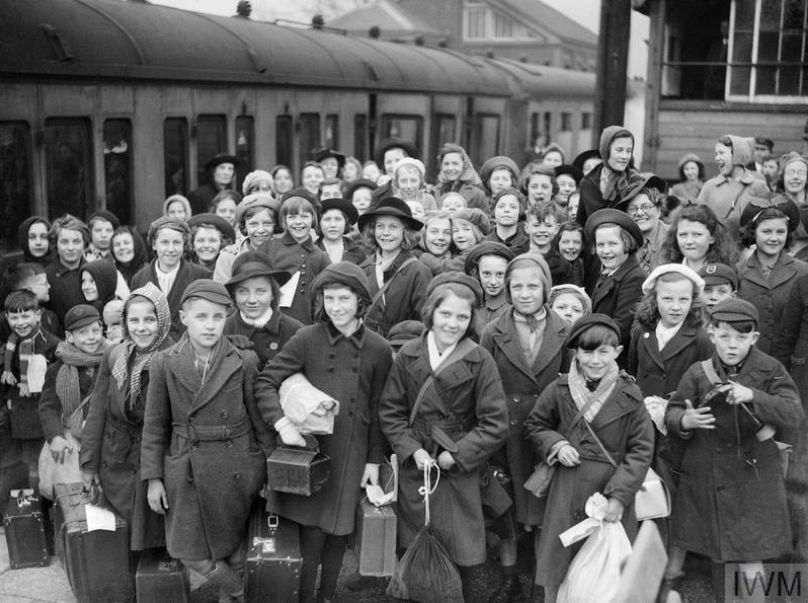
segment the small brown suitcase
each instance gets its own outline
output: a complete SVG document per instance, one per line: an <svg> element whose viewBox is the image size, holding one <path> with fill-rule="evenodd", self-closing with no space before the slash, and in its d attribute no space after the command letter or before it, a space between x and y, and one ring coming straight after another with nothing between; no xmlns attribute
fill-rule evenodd
<svg viewBox="0 0 808 603"><path fill-rule="evenodd" d="M83 490L83 484L79 483L61 483L54 484L53 491L54 491L53 506L51 510L52 515L54 546L55 556L59 559L61 568L65 570L64 542L60 535L65 520L63 510L63 506L70 506L71 502L79 499L75 497L81 497Z"/></svg>
<svg viewBox="0 0 808 603"><path fill-rule="evenodd" d="M48 566L49 562L45 526L40 498L34 495L32 488L23 490L13 490L4 510L3 521L10 565L11 569L17 569Z"/></svg>
<svg viewBox="0 0 808 603"><path fill-rule="evenodd" d="M188 603L190 599L190 585L188 569L179 561L170 557L166 551L151 550L145 552L141 555L136 573L136 591L138 603L150 603L158 601L162 603Z"/></svg>
<svg viewBox="0 0 808 603"><path fill-rule="evenodd" d="M396 566L396 553L397 519L394 509L389 505L377 507L366 499L361 501L357 508L355 542L355 551L358 564L358 571L360 575L377 577L392 576Z"/></svg>
<svg viewBox="0 0 808 603"><path fill-rule="evenodd" d="M318 491L324 486L328 479L330 471L330 458L316 450L292 447L278 446L270 455L267 461L267 485L270 490L306 496L310 496Z"/></svg>
<svg viewBox="0 0 808 603"><path fill-rule="evenodd" d="M253 506L247 533L247 547L245 567L245 603L262 603L266 601L277 603L298 603L302 559L298 524L265 512L265 499L259 498Z"/></svg>

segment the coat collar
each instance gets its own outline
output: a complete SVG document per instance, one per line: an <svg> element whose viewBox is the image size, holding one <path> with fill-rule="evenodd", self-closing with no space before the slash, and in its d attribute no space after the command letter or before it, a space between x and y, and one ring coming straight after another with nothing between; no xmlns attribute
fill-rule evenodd
<svg viewBox="0 0 808 603"><path fill-rule="evenodd" d="M305 250L309 252L313 251L314 247L315 247L310 235L304 242L298 242L287 230L282 236L280 240L286 246L291 246L298 245L305 249Z"/></svg>
<svg viewBox="0 0 808 603"><path fill-rule="evenodd" d="M321 323L326 333L329 343L333 347L341 340L345 340L349 342L357 348L361 350L364 346L366 330L364 326L361 322L358 328L354 333L347 337L340 332L330 321Z"/></svg>
<svg viewBox="0 0 808 603"><path fill-rule="evenodd" d="M768 279L764 278L762 273L761 264L755 252L750 255L741 274L739 275L757 285L767 289L773 289L799 275L801 271L800 262L791 256L783 250L773 267L772 271Z"/></svg>
<svg viewBox="0 0 808 603"><path fill-rule="evenodd" d="M644 329L640 341L640 346L639 355L646 353L661 369L665 369L665 363L670 361L674 358L695 339L698 333L698 327L693 325L687 318L685 322L667 344L661 352L658 347L658 342L656 337L655 328L649 329Z"/></svg>
<svg viewBox="0 0 808 603"><path fill-rule="evenodd" d="M600 287L596 287L592 295L592 304L593 308L614 289L616 289L628 273L639 266L636 254L631 254L623 264L610 276L602 283Z"/></svg>
<svg viewBox="0 0 808 603"><path fill-rule="evenodd" d="M548 366L559 351L562 350L569 330L566 322L547 307L545 327L541 348L533 363L529 365L522 351L517 333L512 309L495 322L493 328L493 338L508 360L538 386L538 376Z"/></svg>
<svg viewBox="0 0 808 603"><path fill-rule="evenodd" d="M637 406L643 404L643 398L632 377L621 371L613 391L591 422L593 429L597 431L606 425L635 410ZM561 374L557 382L566 389L570 404L576 406L569 391L569 374Z"/></svg>

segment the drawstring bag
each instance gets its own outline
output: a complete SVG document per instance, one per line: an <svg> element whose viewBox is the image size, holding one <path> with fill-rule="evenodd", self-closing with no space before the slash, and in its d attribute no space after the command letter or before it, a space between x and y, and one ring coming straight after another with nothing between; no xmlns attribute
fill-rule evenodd
<svg viewBox="0 0 808 603"><path fill-rule="evenodd" d="M425 603L463 603L462 583L459 572L445 548L439 541L430 526L429 496L436 490L440 477L440 470L434 461L424 466L424 485L419 488L419 493L424 497L425 511L425 525L418 533L399 562L386 592L390 596L399 599L410 599ZM434 485L431 480L432 469L436 472Z"/></svg>

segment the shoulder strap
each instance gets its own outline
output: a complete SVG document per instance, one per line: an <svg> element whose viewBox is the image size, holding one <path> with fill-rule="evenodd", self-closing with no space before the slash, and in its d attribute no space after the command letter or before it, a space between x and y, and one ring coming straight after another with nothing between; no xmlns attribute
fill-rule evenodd
<svg viewBox="0 0 808 603"><path fill-rule="evenodd" d="M739 181L742 186L741 190L734 199L728 211L723 219L725 220L731 215L735 208L740 198L743 194L749 184L750 183L744 183Z"/></svg>
<svg viewBox="0 0 808 603"><path fill-rule="evenodd" d="M428 390L434 383L435 378L447 368L463 358L468 353L474 349L477 345L469 339L465 337L449 355L433 372L425 381L420 389L412 408L409 419L409 425L412 425Z"/></svg>
<svg viewBox="0 0 808 603"><path fill-rule="evenodd" d="M713 365L711 359L707 359L700 362L703 371L710 382L714 385L719 384L723 382L720 378Z"/></svg>
<svg viewBox="0 0 808 603"><path fill-rule="evenodd" d="M616 469L617 464L612 456L606 449L599 437L598 437L588 421L584 421L591 435L602 451L611 465L613 465Z"/></svg>
<svg viewBox="0 0 808 603"><path fill-rule="evenodd" d="M400 266L395 271L391 277L384 283L373 297L370 305L365 313L366 317L369 312L382 298L382 297L394 279L396 275L402 271L409 264L418 260L413 255L402 262Z"/></svg>

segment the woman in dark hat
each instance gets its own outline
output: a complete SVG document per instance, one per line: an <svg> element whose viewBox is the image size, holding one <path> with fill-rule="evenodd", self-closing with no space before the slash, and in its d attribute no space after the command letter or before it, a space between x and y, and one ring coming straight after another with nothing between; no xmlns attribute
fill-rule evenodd
<svg viewBox="0 0 808 603"><path fill-rule="evenodd" d="M188 195L189 200L193 214L206 212L216 194L222 190L233 187L235 179L235 172L239 164L239 159L235 156L224 153L220 153L208 161L204 166L211 176L209 182L204 183Z"/></svg>
<svg viewBox="0 0 808 603"><path fill-rule="evenodd" d="M133 277L149 260L149 253L141 235L132 226L124 225L116 229L111 240L112 256L116 268L123 277L129 287Z"/></svg>
<svg viewBox="0 0 808 603"><path fill-rule="evenodd" d="M331 262L348 261L358 265L366 259L367 255L363 247L348 236L359 217L356 207L347 200L333 198L322 201L322 214L319 224L319 231L321 236L316 243L318 247L327 253Z"/></svg>
<svg viewBox="0 0 808 603"><path fill-rule="evenodd" d="M192 216L188 223L190 230L191 247L187 257L190 261L206 268L212 272L214 269L221 250L235 241L235 230L224 218L212 213L203 213Z"/></svg>
<svg viewBox="0 0 808 603"><path fill-rule="evenodd" d="M741 215L741 231L742 243L748 247L754 246L754 251L737 267L738 281L737 297L747 300L757 308L760 318L758 325L761 334L756 346L767 354L771 352L772 341L779 325L792 288L797 280L808 271L808 264L792 257L787 253L791 240L791 235L800 223L800 211L794 203L787 201L777 206L763 208L750 203Z"/></svg>
<svg viewBox="0 0 808 603"><path fill-rule="evenodd" d="M395 197L388 197L379 202L377 207L359 217L358 224L364 238L366 247L372 254L360 265L368 279L373 300L365 318L367 327L385 336L391 326L404 320L419 319L425 296L426 287L432 277L431 271L413 255L412 251L416 245L418 232L423 226L422 222L413 218L409 206L402 200Z"/></svg>
<svg viewBox="0 0 808 603"><path fill-rule="evenodd" d="M553 199L555 203L558 207L563 209L569 218L574 220L577 214L577 209L579 201L579 195L578 190L584 173L574 165L568 164L564 164L554 168L555 174L555 178L558 190Z"/></svg>
<svg viewBox="0 0 808 603"><path fill-rule="evenodd" d="M232 267L232 278L225 284L234 302L237 310L226 319L224 335L237 335L246 337L250 340L262 366L277 355L287 342L303 325L297 320L279 311L280 287L287 283L291 275L285 271L279 271L272 268L270 259L264 254L256 251L247 251L236 258Z"/></svg>
<svg viewBox="0 0 808 603"><path fill-rule="evenodd" d="M464 148L454 143L446 143L440 150L438 157L439 165L438 181L435 187L435 198L439 199L448 192L458 192L467 200L467 207L473 207L487 212L489 208L489 203L480 178L473 166L470 158Z"/></svg>
<svg viewBox="0 0 808 603"><path fill-rule="evenodd" d="M320 451L331 458L330 477L323 489L309 497L279 493L268 502L269 511L299 523L303 563L300 579L300 601L334 601L347 538L354 532L356 511L365 484L377 485L386 447L379 423L379 402L392 359L392 350L384 339L364 326L363 318L371 300L367 279L358 266L349 262L338 262L327 267L310 283L317 323L300 329L266 367L256 381L256 394L258 405L265 422L274 427L282 441L288 445L305 445L302 435L284 414L279 401L279 390L283 382L294 374L302 373L313 386L340 403L331 434L316 436ZM314 597L319 565L321 569L319 597Z"/></svg>
<svg viewBox="0 0 808 603"><path fill-rule="evenodd" d="M332 149L323 148L314 152L313 160L319 163L323 169L325 178L339 178L342 170L345 164L346 158L344 154Z"/></svg>
<svg viewBox="0 0 808 603"><path fill-rule="evenodd" d="M640 178L624 196L621 206L637 224L643 234L644 242L637 254L638 261L646 274L650 274L657 266L666 263L669 226L662 221L662 206L664 202L667 183L659 177L649 173L643 173Z"/></svg>

